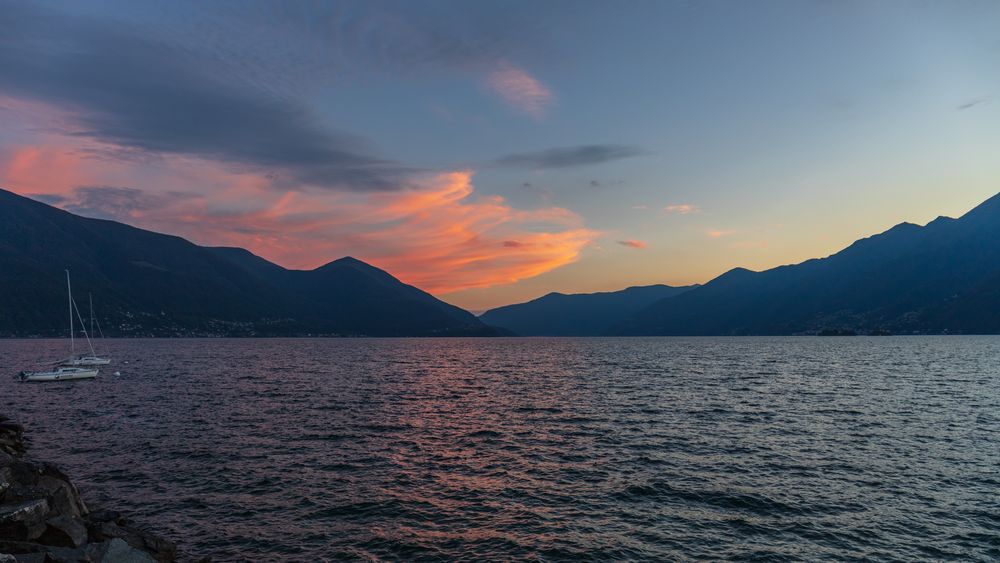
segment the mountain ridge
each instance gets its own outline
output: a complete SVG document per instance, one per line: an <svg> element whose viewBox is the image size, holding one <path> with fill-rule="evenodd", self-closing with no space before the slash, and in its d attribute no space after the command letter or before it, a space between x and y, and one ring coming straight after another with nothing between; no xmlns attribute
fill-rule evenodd
<svg viewBox="0 0 1000 563"><path fill-rule="evenodd" d="M623 335L766 335L819 333L827 329L843 329L864 333L1000 333L1000 301L993 300L1000 277L1000 193L956 219L940 217L923 226L905 222L860 240L829 256L757 272L736 268L685 294L658 301L615 326L609 333Z"/></svg>
<svg viewBox="0 0 1000 563"><path fill-rule="evenodd" d="M628 315L657 300L686 291L695 286L674 287L660 284L645 286L631 286L622 290L590 293L570 294L551 292L541 297L526 302L499 307L484 312L479 318L490 325L506 329L523 336L597 336L605 333L616 323Z"/></svg>
<svg viewBox="0 0 1000 563"><path fill-rule="evenodd" d="M398 280L389 273L351 257L336 259L314 270L288 270L243 249L231 247L202 247L175 235L157 233L108 220L82 217L0 188L0 312L0 336L65 336L65 268L71 270L77 298L89 289L93 291L101 323L110 335L137 336L286 336L311 335L366 336L490 336L502 333L483 324L473 315Z"/></svg>

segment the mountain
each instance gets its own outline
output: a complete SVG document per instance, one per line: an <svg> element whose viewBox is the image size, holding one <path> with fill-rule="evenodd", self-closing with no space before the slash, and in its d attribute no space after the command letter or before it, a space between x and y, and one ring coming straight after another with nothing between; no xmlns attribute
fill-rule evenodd
<svg viewBox="0 0 1000 563"><path fill-rule="evenodd" d="M531 301L492 309L482 314L479 319L491 326L504 328L523 336L592 336L605 334L615 325L641 309L661 299L678 295L697 286L672 287L665 285L630 287L621 291L584 294L571 294L551 293Z"/></svg>
<svg viewBox="0 0 1000 563"><path fill-rule="evenodd" d="M759 272L737 268L692 291L655 302L617 325L611 332L623 335L779 335L844 330L866 333L885 331L900 334L923 333L1000 333L1000 193L958 219L940 217L924 226L904 222L878 235L860 240L832 256Z"/></svg>
<svg viewBox="0 0 1000 563"><path fill-rule="evenodd" d="M331 335L411 336L493 335L499 333L466 311L443 302L377 268L348 256L311 271L288 270L240 248L204 248L178 237L151 232L110 221L81 217L0 189L0 336L65 335L68 325L64 269L71 270L75 296L86 318L86 294L92 291L99 319L107 335L158 336L210 335L269 336L318 334Z"/></svg>

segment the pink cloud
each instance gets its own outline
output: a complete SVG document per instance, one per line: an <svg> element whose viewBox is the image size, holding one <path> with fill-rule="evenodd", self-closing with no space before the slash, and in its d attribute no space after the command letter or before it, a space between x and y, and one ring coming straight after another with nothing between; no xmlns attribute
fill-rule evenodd
<svg viewBox="0 0 1000 563"><path fill-rule="evenodd" d="M636 249L643 249L647 248L647 244L645 242L638 240L622 240L618 241L620 245Z"/></svg>
<svg viewBox="0 0 1000 563"><path fill-rule="evenodd" d="M734 234L737 232L734 230L706 230L706 235L711 238L720 238L729 236Z"/></svg>
<svg viewBox="0 0 1000 563"><path fill-rule="evenodd" d="M509 105L532 116L537 119L543 117L548 107L555 100L552 92L543 84L525 71L503 60L489 75L487 79L487 85Z"/></svg>
<svg viewBox="0 0 1000 563"><path fill-rule="evenodd" d="M0 185L23 194L58 196L60 206L72 210L93 210L143 228L179 235L203 245L240 246L287 267L312 268L348 254L383 268L410 284L438 293L506 284L533 277L574 262L601 233L587 228L579 215L557 206L518 210L498 196L476 197L470 170L442 173L414 180L415 190L368 193L295 190L280 191L263 175L229 170L209 162L192 159L166 159L155 169L128 170L128 164L99 161L58 147L22 147L0 155ZM129 184L110 182L131 176L142 182ZM177 186L196 187L197 191L178 192ZM142 189L114 187L127 185L142 185Z"/></svg>
<svg viewBox="0 0 1000 563"><path fill-rule="evenodd" d="M78 183L84 184L91 183L99 176L96 163L87 160L69 146L27 145L0 152L0 182L0 187L7 186L18 189L21 193L28 194L56 193Z"/></svg>
<svg viewBox="0 0 1000 563"><path fill-rule="evenodd" d="M672 204L664 207L664 211L671 214L679 214L683 215L700 212L700 209L698 206L689 204Z"/></svg>

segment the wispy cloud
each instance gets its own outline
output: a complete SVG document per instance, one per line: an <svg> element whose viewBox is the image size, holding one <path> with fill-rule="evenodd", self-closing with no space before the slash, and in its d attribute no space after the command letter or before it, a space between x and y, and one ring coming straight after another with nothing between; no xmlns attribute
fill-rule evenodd
<svg viewBox="0 0 1000 563"><path fill-rule="evenodd" d="M497 165L512 167L538 169L567 168L598 164L634 157L646 154L644 150L633 146L609 144L601 145L584 145L565 147L558 147L532 152L510 154L499 158L492 162Z"/></svg>
<svg viewBox="0 0 1000 563"><path fill-rule="evenodd" d="M714 229L706 231L705 235L711 238L720 238L730 236L737 232L734 230L727 230Z"/></svg>
<svg viewBox="0 0 1000 563"><path fill-rule="evenodd" d="M620 245L635 249L645 249L648 245L644 241L636 240L621 240L616 242Z"/></svg>
<svg viewBox="0 0 1000 563"><path fill-rule="evenodd" d="M160 193L143 191L135 188L114 186L82 186L74 189L71 197L53 194L49 197L60 199L61 207L73 213L96 218L116 220L129 220L139 214L163 208L185 201L201 199L196 193L172 190Z"/></svg>
<svg viewBox="0 0 1000 563"><path fill-rule="evenodd" d="M701 212L698 206L690 204L673 204L667 206L663 209L666 213L673 214L679 214L683 215Z"/></svg>
<svg viewBox="0 0 1000 563"><path fill-rule="evenodd" d="M962 103L955 107L958 111L969 109L978 105L983 104L989 101L989 97L985 96L971 99L963 103Z"/></svg>
<svg viewBox="0 0 1000 563"><path fill-rule="evenodd" d="M544 116L548 108L554 101L554 96L548 87L524 70L505 61L501 61L496 69L489 73L487 80L488 86L508 104L513 107L538 119Z"/></svg>

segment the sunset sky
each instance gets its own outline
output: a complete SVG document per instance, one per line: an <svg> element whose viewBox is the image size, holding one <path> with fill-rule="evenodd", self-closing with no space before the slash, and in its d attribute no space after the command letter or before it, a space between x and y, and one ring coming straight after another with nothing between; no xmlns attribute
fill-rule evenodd
<svg viewBox="0 0 1000 563"><path fill-rule="evenodd" d="M737 265L756 270L827 254L902 221L924 223L939 215L958 216L1000 190L1000 1L562 2L558 1L432 2L15 2L0 0L0 187L79 213L185 237L199 244L240 246L289 268L312 268L348 254L458 305L477 311L546 294L619 289L630 285L701 283Z"/></svg>

